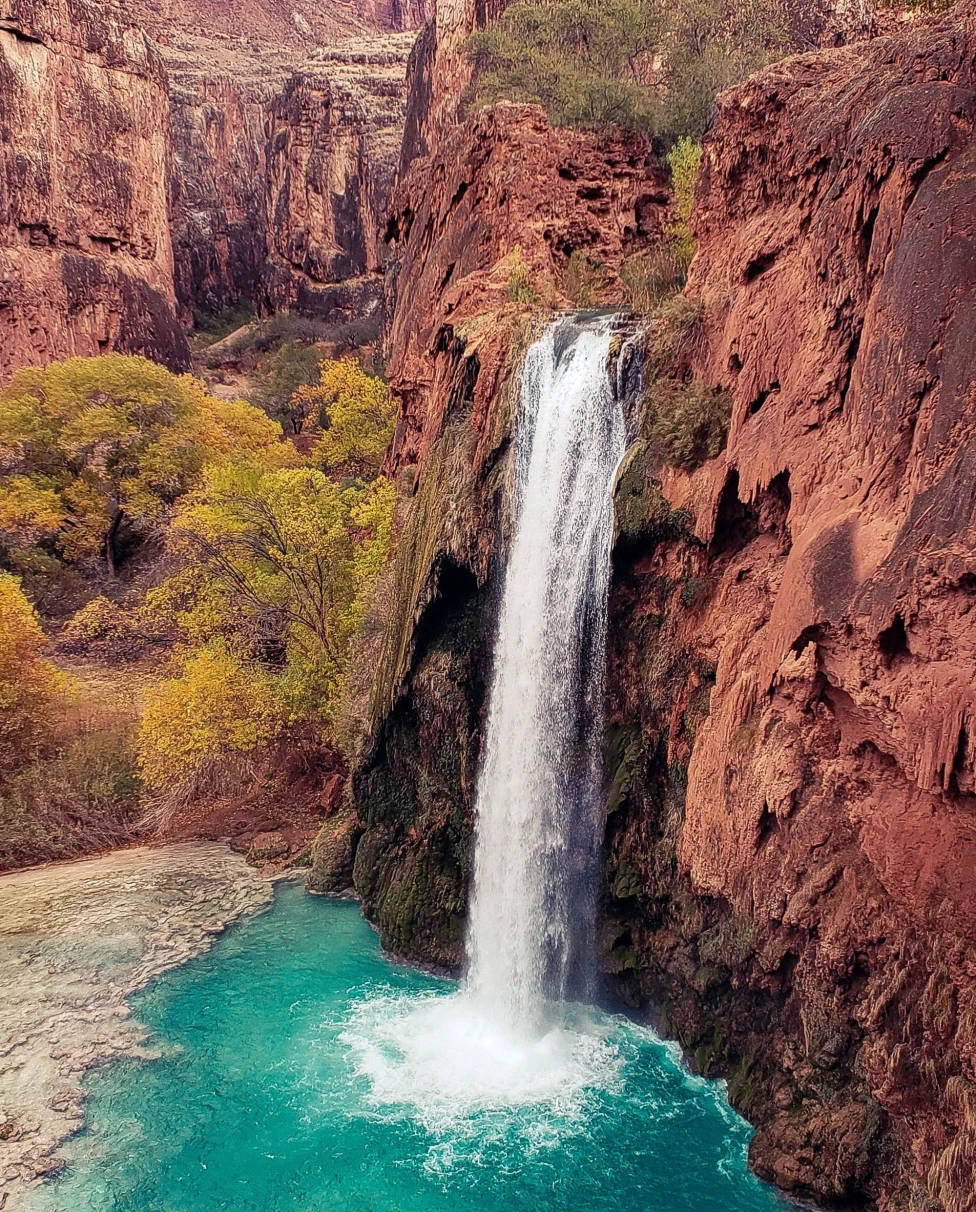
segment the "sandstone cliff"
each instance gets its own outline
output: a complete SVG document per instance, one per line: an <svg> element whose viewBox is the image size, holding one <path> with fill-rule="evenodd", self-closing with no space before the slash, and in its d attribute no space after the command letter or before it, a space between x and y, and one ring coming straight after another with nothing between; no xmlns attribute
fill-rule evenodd
<svg viewBox="0 0 976 1212"><path fill-rule="evenodd" d="M165 170L168 123L165 71L155 47L115 4L93 6L35 0L10 0L0 19L0 379L22 366L111 349L144 353L178 369L188 365L188 347L175 316Z"/></svg>
<svg viewBox="0 0 976 1212"><path fill-rule="evenodd" d="M967 6L939 22L851 49L791 60L723 98L708 146L697 212L698 253L688 294L701 302L702 340L696 371L734 399L727 451L693 476L663 475L664 501L619 552L615 617L616 797L611 817L608 922L622 989L663 1006L670 1025L708 1068L733 1073L732 1096L760 1126L751 1153L760 1172L799 1194L826 1199L877 1198L884 1207L971 1209L976 1205L976 825L971 738L976 645L972 616L976 370L972 340L975 273L973 145L976 14Z"/></svg>
<svg viewBox="0 0 976 1212"><path fill-rule="evenodd" d="M345 319L377 311L382 293L382 252L377 237L398 157L405 110L405 70L415 28L425 15L421 0L284 8L266 0L253 0L244 11L188 0L121 7L115 0L59 1L15 0L0 21L0 331L0 378L22 365L114 349L144 353L179 369L189 364L183 329L197 309L215 311L244 301L259 309L292 308Z"/></svg>

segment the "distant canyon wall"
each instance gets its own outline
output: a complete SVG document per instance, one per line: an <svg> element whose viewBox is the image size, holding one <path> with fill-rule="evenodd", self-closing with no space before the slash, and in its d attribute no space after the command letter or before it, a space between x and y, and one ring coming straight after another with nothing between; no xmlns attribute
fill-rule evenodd
<svg viewBox="0 0 976 1212"><path fill-rule="evenodd" d="M116 6L83 4L64 0L10 0L0 18L0 379L19 367L116 348L144 353L179 369L188 365L188 347L175 315L172 246L167 218L166 164L169 128L165 70L157 48Z"/></svg>
<svg viewBox="0 0 976 1212"><path fill-rule="evenodd" d="M10 0L0 20L0 380L21 366L113 350L143 353L178 370L190 364L184 329L196 309L214 311L242 302L263 309L297 309L341 320L377 312L381 296L383 257L378 234L401 146L407 57L424 10L420 1L343 6L329 18L298 6L283 24L277 6L254 0L248 13L236 12L232 31L204 1L126 7L111 0Z"/></svg>

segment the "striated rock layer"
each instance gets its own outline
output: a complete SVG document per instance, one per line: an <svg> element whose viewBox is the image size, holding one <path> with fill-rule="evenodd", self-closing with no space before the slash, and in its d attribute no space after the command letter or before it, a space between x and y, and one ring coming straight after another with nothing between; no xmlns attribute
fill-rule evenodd
<svg viewBox="0 0 976 1212"><path fill-rule="evenodd" d="M68 0L10 0L0 18L0 380L20 366L44 364L58 358L113 349L144 353L178 370L188 366L188 347L175 317L172 249L167 221L166 162L168 115L165 72L157 50L116 4L69 4Z"/></svg>
<svg viewBox="0 0 976 1212"><path fill-rule="evenodd" d="M732 1099L758 1126L751 1157L758 1172L800 1195L825 1200L877 1200L882 1207L966 1211L976 1207L976 803L972 736L976 672L976 460L976 355L973 342L976 300L976 12L970 4L939 22L858 47L791 60L722 97L708 144L696 218L699 249L688 293L702 304L696 372L732 395L728 449L694 475L664 474L662 498L645 481L645 513L618 544L611 669L615 718L608 844L607 964L630 1001L654 1004L707 1071L729 1073Z"/></svg>

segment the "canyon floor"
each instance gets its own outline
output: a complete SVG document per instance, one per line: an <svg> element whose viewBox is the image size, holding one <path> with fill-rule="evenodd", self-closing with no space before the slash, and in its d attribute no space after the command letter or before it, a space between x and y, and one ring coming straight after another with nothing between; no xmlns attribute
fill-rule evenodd
<svg viewBox="0 0 976 1212"><path fill-rule="evenodd" d="M26 1189L62 1167L57 1148L83 1121L83 1074L93 1066L118 1057L152 1055L145 1045L145 1032L129 1016L127 998L159 974L207 950L215 936L233 922L266 908L272 901L272 883L225 845L188 843L120 851L100 857L17 872L0 877L0 986L3 990L4 1014L0 1034L0 1209L11 1212Z"/></svg>

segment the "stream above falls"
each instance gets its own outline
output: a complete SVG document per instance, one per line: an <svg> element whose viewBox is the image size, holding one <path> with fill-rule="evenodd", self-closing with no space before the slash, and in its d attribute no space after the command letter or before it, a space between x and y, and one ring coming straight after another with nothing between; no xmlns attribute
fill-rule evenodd
<svg viewBox="0 0 976 1212"><path fill-rule="evenodd" d="M24 1205L31 1212L329 1212L669 1212L777 1212L785 1203L746 1169L749 1127L727 1106L721 1086L687 1074L674 1048L623 1018L587 1011L586 1031L606 1065L593 1067L571 1095L478 1106L420 1106L413 1092L378 1087L362 1042L365 1013L373 1048L384 1049L376 1014L390 1018L454 994L456 984L395 964L382 954L375 935L353 904L321 900L288 883L278 888L273 909L226 931L207 954L161 976L131 1004L161 1055L155 1061L120 1060L90 1074L85 1128L65 1149L70 1165L59 1179L30 1193Z"/></svg>

